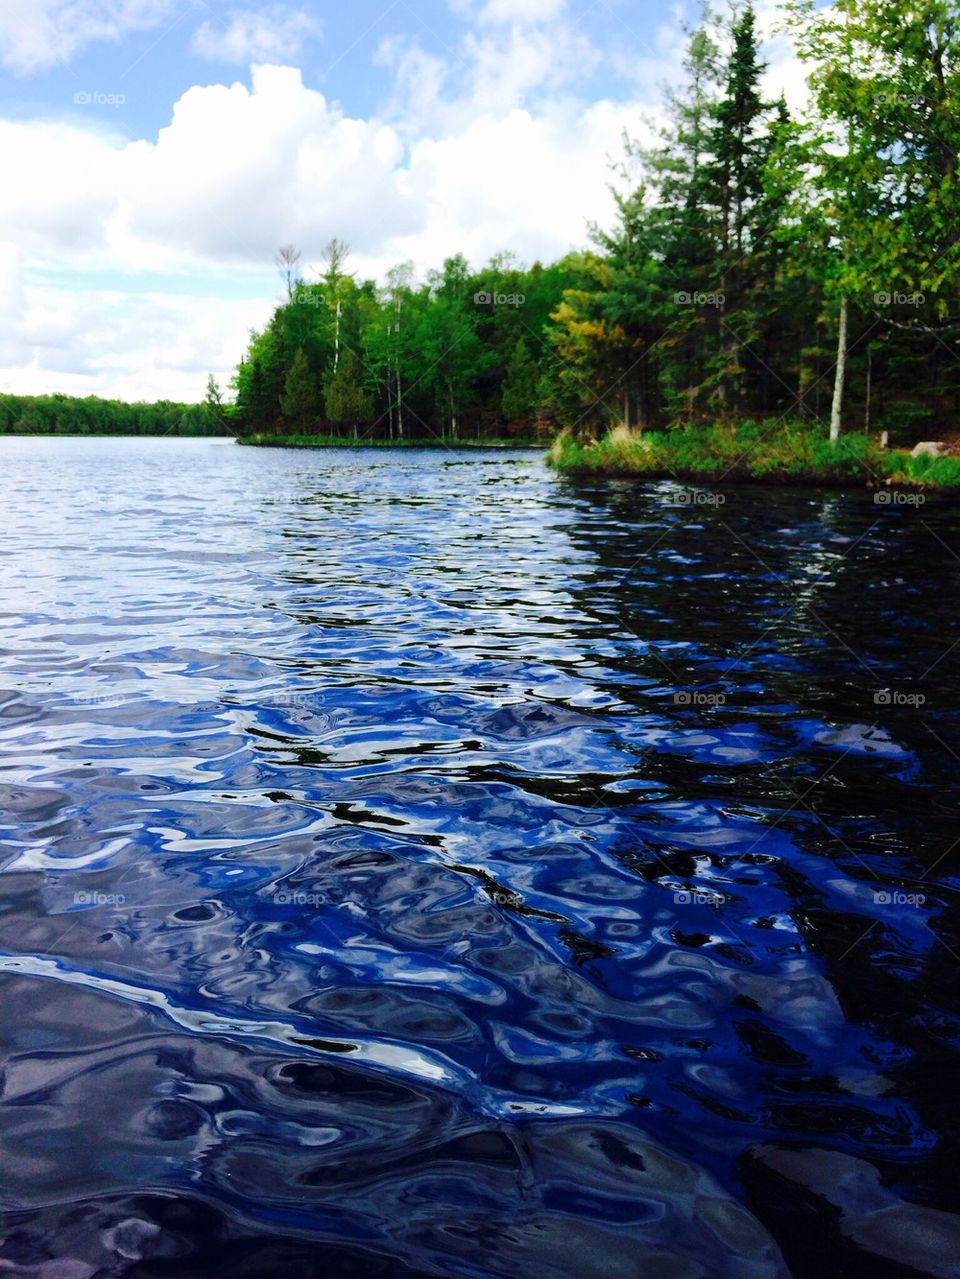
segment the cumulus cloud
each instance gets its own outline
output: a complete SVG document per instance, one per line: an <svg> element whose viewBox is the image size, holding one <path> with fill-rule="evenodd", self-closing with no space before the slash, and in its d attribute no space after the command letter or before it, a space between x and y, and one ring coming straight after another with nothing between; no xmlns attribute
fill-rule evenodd
<svg viewBox="0 0 960 1279"><path fill-rule="evenodd" d="M131 400L174 399L190 402L201 398L207 373L212 371L225 380L244 345L250 328L262 322L262 300L199 299L186 293L94 289L72 290L46 285L24 285L21 264L10 264L10 249L0 248L0 388L19 395L59 392L81 395L94 394Z"/></svg>
<svg viewBox="0 0 960 1279"><path fill-rule="evenodd" d="M192 51L208 59L243 64L254 62L281 62L296 59L305 40L320 33L319 23L306 11L273 5L259 10L235 10L226 22L205 21L197 30L192 41Z"/></svg>
<svg viewBox="0 0 960 1279"><path fill-rule="evenodd" d="M133 32L157 26L170 19L175 7L174 0L3 0L0 10L0 63L19 73L36 72L64 62L96 41L117 41Z"/></svg>
<svg viewBox="0 0 960 1279"><path fill-rule="evenodd" d="M268 260L278 242L297 241L307 253L316 252L331 235L347 231L357 248L373 247L388 227L412 230L422 217L415 198L404 190L399 170L403 149L398 135L390 126L347 116L318 92L305 87L298 69L261 65L253 70L251 90L240 84L192 88L176 103L171 124L161 131L155 144L139 143L128 149L125 166L126 216L131 232L140 237L220 260Z"/></svg>
<svg viewBox="0 0 960 1279"><path fill-rule="evenodd" d="M646 67L656 68L613 97L585 103L579 96L590 73L611 63L554 0L458 0L473 5L474 24L452 54L427 52L411 37L382 41L375 58L387 70L392 91L376 113L354 116L305 83L299 69L265 61L236 83L196 85L182 93L156 136L135 139L75 114L70 120L0 120L5 192L0 205L0 386L25 392L52 389L128 396L201 398L207 370L224 377L243 350L249 328L265 324L280 289L271 264L278 244L295 243L309 265L333 234L350 240L356 272L379 278L397 261L412 260L420 273L460 250L477 266L501 249L547 261L585 242L587 221L610 221L609 160L620 155L622 131L643 137L657 83L679 64L682 39L676 28L657 27ZM270 29L254 24L252 10L236 11L223 31L203 24L196 49L225 59L257 45L306 38L296 10L272 8ZM107 38L115 23L156 17L165 0L71 0L70 12L89 15L85 38ZM59 0L0 1L39 16L32 30L69 7ZM777 45L768 76L781 81L797 74L789 50ZM40 56L27 41L19 49L21 67ZM81 37L66 24L62 48Z"/></svg>
<svg viewBox="0 0 960 1279"><path fill-rule="evenodd" d="M807 82L807 69L797 56L792 41L783 30L783 11L774 0L763 0L756 10L757 30L762 43L762 54L768 66L762 81L762 89L769 99L773 99L783 93L789 108L795 115L809 105L810 94Z"/></svg>
<svg viewBox="0 0 960 1279"><path fill-rule="evenodd" d="M77 250L103 244L106 226L117 209L117 192L122 179L123 153L111 136L81 126L50 121L0 121L0 153L4 158L6 192L0 204L0 240L42 250Z"/></svg>

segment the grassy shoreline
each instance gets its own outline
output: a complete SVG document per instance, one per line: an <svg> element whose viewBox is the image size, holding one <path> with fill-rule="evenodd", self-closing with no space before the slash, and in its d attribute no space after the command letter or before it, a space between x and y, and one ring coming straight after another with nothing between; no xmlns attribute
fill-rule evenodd
<svg viewBox="0 0 960 1279"><path fill-rule="evenodd" d="M543 452L544 443L525 439L492 439L488 440L442 439L435 437L398 440L368 439L355 439L317 435L295 435L255 434L247 437L237 437L237 443L247 446L258 447L314 448L440 449L451 451L470 449L528 449Z"/></svg>
<svg viewBox="0 0 960 1279"><path fill-rule="evenodd" d="M599 440L582 442L562 433L549 449L548 462L560 474L617 478L672 479L702 483L756 483L817 486L930 489L960 488L960 457L911 457L908 452L881 449L876 439L860 434L847 434L831 445L825 428L807 423L768 425L747 423L729 427L691 428L632 434L618 427Z"/></svg>

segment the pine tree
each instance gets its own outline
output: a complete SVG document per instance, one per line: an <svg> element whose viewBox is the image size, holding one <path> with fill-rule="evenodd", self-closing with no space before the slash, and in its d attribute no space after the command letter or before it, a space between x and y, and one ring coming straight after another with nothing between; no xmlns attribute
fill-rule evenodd
<svg viewBox="0 0 960 1279"><path fill-rule="evenodd" d="M374 409L372 397L366 388L363 367L356 353L350 348L341 348L341 355L337 369L324 391L327 417L333 424L350 426L354 438L358 438L360 425L373 421Z"/></svg>
<svg viewBox="0 0 960 1279"><path fill-rule="evenodd" d="M520 422L525 424L529 422L537 406L539 369L531 354L528 343L523 339L519 339L506 369L502 385L501 404L503 415L508 423Z"/></svg>
<svg viewBox="0 0 960 1279"><path fill-rule="evenodd" d="M316 380L310 370L306 356L302 348L297 350L285 380L284 391L281 402L282 412L288 426L296 433L306 433L315 422L318 398Z"/></svg>
<svg viewBox="0 0 960 1279"><path fill-rule="evenodd" d="M205 415L210 427L218 434L224 432L227 426L227 415L220 388L212 372L208 377L204 405Z"/></svg>
<svg viewBox="0 0 960 1279"><path fill-rule="evenodd" d="M753 9L749 5L733 23L732 46L727 64L723 94L713 108L713 124L709 139L710 161L707 167L707 198L715 219L717 291L724 301L713 310L707 382L713 403L722 414L745 407L744 354L758 340L758 327L751 303L753 262L752 252L757 246L759 228L757 218L763 214L763 184L766 156L763 122L769 109L760 96L759 84L764 68L758 53Z"/></svg>
<svg viewBox="0 0 960 1279"><path fill-rule="evenodd" d="M720 53L715 33L715 19L704 4L699 26L690 33L684 64L686 82L683 88L667 95L668 123L662 132L662 146L647 150L627 139L627 159L638 160L653 196L647 221L650 247L662 263L660 307L666 309L674 301L665 322L663 341L664 359L660 382L667 417L688 419L705 411L704 384L704 314L702 308L676 303L678 297L718 292L717 243L709 202L709 189L713 111L720 88Z"/></svg>

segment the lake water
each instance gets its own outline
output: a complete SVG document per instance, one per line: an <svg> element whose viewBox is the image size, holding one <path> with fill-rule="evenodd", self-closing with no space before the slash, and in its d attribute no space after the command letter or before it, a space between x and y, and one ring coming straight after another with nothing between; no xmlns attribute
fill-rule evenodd
<svg viewBox="0 0 960 1279"><path fill-rule="evenodd" d="M0 439L3 503L0 551L0 1016L2 1020L2 1276L499 1277L905 1275L904 1251L936 1274L956 1274L955 1202L960 770L960 513L943 504L875 506L868 494L729 488L720 504L669 482L643 486L556 478L534 452L253 451L222 440Z"/></svg>

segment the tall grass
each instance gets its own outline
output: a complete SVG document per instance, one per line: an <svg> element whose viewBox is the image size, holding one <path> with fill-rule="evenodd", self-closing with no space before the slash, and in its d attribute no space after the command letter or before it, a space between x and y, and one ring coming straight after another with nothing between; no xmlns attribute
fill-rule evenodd
<svg viewBox="0 0 960 1279"><path fill-rule="evenodd" d="M787 484L829 484L953 486L960 484L960 458L917 457L881 450L879 444L864 434L844 434L836 444L830 442L825 426L803 422L744 423L703 428L687 428L631 434L618 427L598 441L581 442L564 432L555 440L548 454L549 463L562 473L669 478L698 481L762 481Z"/></svg>

